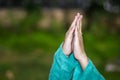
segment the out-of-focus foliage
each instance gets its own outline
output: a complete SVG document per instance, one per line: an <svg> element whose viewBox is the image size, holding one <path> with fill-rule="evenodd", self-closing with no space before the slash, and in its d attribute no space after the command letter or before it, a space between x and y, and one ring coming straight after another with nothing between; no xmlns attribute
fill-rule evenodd
<svg viewBox="0 0 120 80"><path fill-rule="evenodd" d="M40 6L44 5L49 0L43 0L44 4L42 2L42 5L37 5L32 7L32 5L28 4L23 7L27 7L25 8L4 8L0 9L0 80L47 80L48 78L49 72L52 62L54 53L64 39L65 32L66 32L70 25L76 13L82 11L80 12L84 15L83 24L83 35L86 53L91 58L98 69L101 73L105 76L106 80L119 80L119 76L120 72L106 72L105 70L105 66L108 62L117 58L120 56L120 15L116 14L110 13L104 10L102 6L99 6L106 0L101 0L101 2L97 2L96 0L93 0L100 4L96 6L96 4L92 6L89 10L84 11L77 9L64 9L65 1L63 0L58 1L59 4L61 1L62 8L38 8L38 6ZM85 0L82 2L87 1L93 1L91 0ZM29 4L28 0L26 0L26 4L28 2ZM66 0L70 2L71 0ZM32 4L33 4L33 2L29 2ZM70 4L73 6L75 5ZM46 5L49 6L51 5Z"/></svg>
<svg viewBox="0 0 120 80"><path fill-rule="evenodd" d="M25 17L21 20L17 21L13 15L12 10L8 10L8 15L10 19L11 22L12 23L6 26L5 25L1 23L0 30L0 79L2 80L6 80L7 78L11 80L11 78L15 78L15 80L25 80L29 79L30 80L34 80L38 79L47 80L49 72L50 67L52 62L53 55L56 50L62 41L63 41L65 32L69 27L70 25L70 21L68 24L68 20L64 22L64 20L62 23L56 20L55 17L50 18L51 22L46 28L39 26L37 22L42 21L46 16L46 15L42 13L46 11L33 11L29 13L26 13ZM83 24L83 33L85 46L86 52L88 55L93 61L102 74L109 80L114 80L112 79L118 80L119 78L119 73L108 73L104 71L104 68L107 62L108 61L116 58L120 55L119 52L120 52L119 47L120 42L119 29L120 28L116 29L117 26L111 25L109 26L111 19L114 19L115 15L112 15L105 12L95 12L93 17L91 19L91 23L88 27L87 25L89 21L87 17L84 17ZM65 14L68 14L74 11L69 12ZM114 21L113 23L110 24L114 24ZM50 15L50 14L51 13L47 14ZM48 22L44 23L47 24L47 23Z"/></svg>

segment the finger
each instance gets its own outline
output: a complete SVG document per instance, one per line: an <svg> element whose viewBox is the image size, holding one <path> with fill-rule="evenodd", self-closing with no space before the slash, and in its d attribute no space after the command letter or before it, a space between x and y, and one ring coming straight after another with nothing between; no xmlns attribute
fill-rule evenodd
<svg viewBox="0 0 120 80"><path fill-rule="evenodd" d="M67 30L66 36L74 36L74 34L73 34L75 30L75 28L77 24L78 18L79 20L80 14L78 12L77 15L76 15L74 20L71 26L68 31Z"/></svg>
<svg viewBox="0 0 120 80"><path fill-rule="evenodd" d="M77 13L78 18L80 15L80 13Z"/></svg>
<svg viewBox="0 0 120 80"><path fill-rule="evenodd" d="M80 26L79 28L80 22L80 18L81 20L80 14L76 22L75 33L75 40L78 39L79 39L79 30Z"/></svg>
<svg viewBox="0 0 120 80"><path fill-rule="evenodd" d="M75 28L75 25L78 18L78 16L75 16L75 18L70 28L70 30Z"/></svg>
<svg viewBox="0 0 120 80"><path fill-rule="evenodd" d="M71 26L68 31L68 33L73 33L74 31L76 22L78 18L78 15L76 15L74 20Z"/></svg>
<svg viewBox="0 0 120 80"><path fill-rule="evenodd" d="M79 28L80 24L80 20L81 18L79 14L78 13L79 16L76 23L77 30L79 30L80 26Z"/></svg>
<svg viewBox="0 0 120 80"><path fill-rule="evenodd" d="M72 23L70 28L75 26L76 22L78 18L78 15L76 15L75 18Z"/></svg>
<svg viewBox="0 0 120 80"><path fill-rule="evenodd" d="M71 27L75 27L76 23L76 22L78 19L80 15L80 13L76 13L78 14L76 15L74 20L72 24L71 23Z"/></svg>
<svg viewBox="0 0 120 80"><path fill-rule="evenodd" d="M79 29L79 30L82 35L82 20L83 16L81 14L80 18Z"/></svg>
<svg viewBox="0 0 120 80"><path fill-rule="evenodd" d="M79 31L80 29L80 23L81 17L80 15L77 23L77 27Z"/></svg>
<svg viewBox="0 0 120 80"><path fill-rule="evenodd" d="M76 25L75 30L75 40L78 36L78 29Z"/></svg>

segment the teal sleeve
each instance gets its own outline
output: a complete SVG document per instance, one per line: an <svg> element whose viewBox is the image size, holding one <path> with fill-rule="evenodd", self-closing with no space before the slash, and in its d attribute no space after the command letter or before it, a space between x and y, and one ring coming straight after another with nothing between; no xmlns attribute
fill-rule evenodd
<svg viewBox="0 0 120 80"><path fill-rule="evenodd" d="M54 56L54 60L51 68L49 76L49 80L71 80L73 75L74 68L76 64L76 62L75 64L76 60L74 58L73 54L72 54L68 57L65 55L62 49L62 43L56 52Z"/></svg>
<svg viewBox="0 0 120 80"><path fill-rule="evenodd" d="M75 68L75 70L73 76L73 80L105 80L105 79L99 72L94 65L90 59L89 60L88 64L85 70L83 71L79 63L77 65Z"/></svg>
<svg viewBox="0 0 120 80"><path fill-rule="evenodd" d="M68 58L66 55L65 55L62 49L62 43L56 52L54 56L53 62L50 72L49 76L49 80L105 80L104 78L99 72L94 65L90 59L89 60L88 64L85 70L83 71L81 67L81 66L78 61L77 62L73 55L72 53Z"/></svg>
<svg viewBox="0 0 120 80"><path fill-rule="evenodd" d="M76 64L77 63L74 70L73 75L73 79L71 80L78 80L78 79L82 77L82 75L83 71L81 66L77 60ZM80 80L81 80L82 79L80 79Z"/></svg>

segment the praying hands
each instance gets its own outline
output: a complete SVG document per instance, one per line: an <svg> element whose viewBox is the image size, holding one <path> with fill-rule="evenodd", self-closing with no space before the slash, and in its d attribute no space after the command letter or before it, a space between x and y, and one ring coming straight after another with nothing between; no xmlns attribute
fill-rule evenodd
<svg viewBox="0 0 120 80"><path fill-rule="evenodd" d="M88 59L84 50L83 40L82 35L82 18L83 16L79 14L81 13L76 13L78 14L75 16L75 18L67 32L65 36L65 39L62 47L65 55L68 56L73 52L74 56L79 62L81 64L83 71L85 69L88 63Z"/></svg>
<svg viewBox="0 0 120 80"><path fill-rule="evenodd" d="M62 43L56 52L55 52L53 60L53 64L52 64L49 76L49 80L105 80L103 76L101 75L92 62L87 56L84 49L82 34L82 20L83 16L79 13L78 12L70 27L66 33L65 38L63 44Z"/></svg>

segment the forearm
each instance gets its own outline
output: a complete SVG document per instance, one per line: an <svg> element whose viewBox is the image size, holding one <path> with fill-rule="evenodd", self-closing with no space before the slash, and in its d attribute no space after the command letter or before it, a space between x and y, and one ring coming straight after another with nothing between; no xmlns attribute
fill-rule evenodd
<svg viewBox="0 0 120 80"><path fill-rule="evenodd" d="M84 53L80 53L82 54L78 56L77 59L83 70L84 71L88 64L88 58L86 54Z"/></svg>
<svg viewBox="0 0 120 80"><path fill-rule="evenodd" d="M70 80L72 78L73 70L75 66L75 60L73 54L72 54L68 57L65 55L62 49L62 43L61 45L57 51L56 52L54 56L54 59L51 70L50 69L49 80Z"/></svg>
<svg viewBox="0 0 120 80"><path fill-rule="evenodd" d="M78 61L78 63L75 69L74 73L73 80L105 80L105 79L99 72L94 65L90 59L88 59L88 63L85 69L83 71L81 63Z"/></svg>

